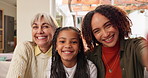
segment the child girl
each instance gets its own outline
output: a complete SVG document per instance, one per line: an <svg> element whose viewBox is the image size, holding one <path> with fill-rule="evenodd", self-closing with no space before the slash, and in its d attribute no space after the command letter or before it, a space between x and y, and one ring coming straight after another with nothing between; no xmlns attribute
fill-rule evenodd
<svg viewBox="0 0 148 78"><path fill-rule="evenodd" d="M95 65L90 61L85 58L82 40L81 35L79 30L73 27L65 27L61 28L61 27L57 29L54 35L53 40L52 54L52 58L49 59L49 62L47 70L47 78L97 78L97 70Z"/></svg>

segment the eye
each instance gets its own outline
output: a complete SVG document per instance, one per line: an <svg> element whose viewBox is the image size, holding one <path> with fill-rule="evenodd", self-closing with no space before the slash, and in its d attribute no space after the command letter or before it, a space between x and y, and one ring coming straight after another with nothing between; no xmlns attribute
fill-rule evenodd
<svg viewBox="0 0 148 78"><path fill-rule="evenodd" d="M58 42L60 43L64 43L66 42L62 40L60 41Z"/></svg>
<svg viewBox="0 0 148 78"><path fill-rule="evenodd" d="M94 34L99 33L100 33L100 30L98 29L97 29L93 30L93 32Z"/></svg>
<svg viewBox="0 0 148 78"><path fill-rule="evenodd" d="M49 28L49 26L47 25L43 26L41 27L43 28Z"/></svg>
<svg viewBox="0 0 148 78"><path fill-rule="evenodd" d="M77 41L71 41L72 44L77 44L79 42Z"/></svg>
<svg viewBox="0 0 148 78"><path fill-rule="evenodd" d="M32 29L38 29L38 26L32 26Z"/></svg>
<svg viewBox="0 0 148 78"><path fill-rule="evenodd" d="M105 28L109 28L113 25L110 23L109 23L105 25Z"/></svg>

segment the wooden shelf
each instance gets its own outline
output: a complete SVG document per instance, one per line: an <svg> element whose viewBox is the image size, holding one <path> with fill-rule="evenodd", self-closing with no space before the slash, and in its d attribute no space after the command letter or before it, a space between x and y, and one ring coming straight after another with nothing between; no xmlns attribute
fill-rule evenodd
<svg viewBox="0 0 148 78"><path fill-rule="evenodd" d="M4 48L4 19L3 10L0 10L0 53L3 52Z"/></svg>

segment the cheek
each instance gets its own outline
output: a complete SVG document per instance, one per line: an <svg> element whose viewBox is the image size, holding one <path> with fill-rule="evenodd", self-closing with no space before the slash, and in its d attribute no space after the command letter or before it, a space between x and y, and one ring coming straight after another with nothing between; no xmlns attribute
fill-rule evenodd
<svg viewBox="0 0 148 78"><path fill-rule="evenodd" d="M62 45L56 44L56 50L58 50L59 51L62 47Z"/></svg>
<svg viewBox="0 0 148 78"><path fill-rule="evenodd" d="M75 50L78 52L80 49L79 45L77 45L76 47L75 45Z"/></svg>
<svg viewBox="0 0 148 78"><path fill-rule="evenodd" d="M37 32L37 31L32 29L32 35L34 36Z"/></svg>
<svg viewBox="0 0 148 78"><path fill-rule="evenodd" d="M120 32L117 30L119 29L112 26L110 30L116 32Z"/></svg>
<svg viewBox="0 0 148 78"><path fill-rule="evenodd" d="M119 30L117 29L114 30L118 33L119 33Z"/></svg>
<svg viewBox="0 0 148 78"><path fill-rule="evenodd" d="M35 35L35 32L32 31L32 37L36 36Z"/></svg>
<svg viewBox="0 0 148 78"><path fill-rule="evenodd" d="M101 37L100 34L96 34L94 35L95 39L99 41Z"/></svg>
<svg viewBox="0 0 148 78"><path fill-rule="evenodd" d="M47 29L46 34L53 36L54 35L54 31L52 30L48 30Z"/></svg>

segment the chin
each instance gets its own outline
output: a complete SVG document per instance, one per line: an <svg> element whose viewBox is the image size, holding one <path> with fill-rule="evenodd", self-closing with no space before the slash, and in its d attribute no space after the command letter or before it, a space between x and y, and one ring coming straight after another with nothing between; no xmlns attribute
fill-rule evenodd
<svg viewBox="0 0 148 78"><path fill-rule="evenodd" d="M112 44L102 45L105 47L114 47L115 45L115 43L110 43Z"/></svg>
<svg viewBox="0 0 148 78"><path fill-rule="evenodd" d="M71 59L62 59L66 61L71 61Z"/></svg>

